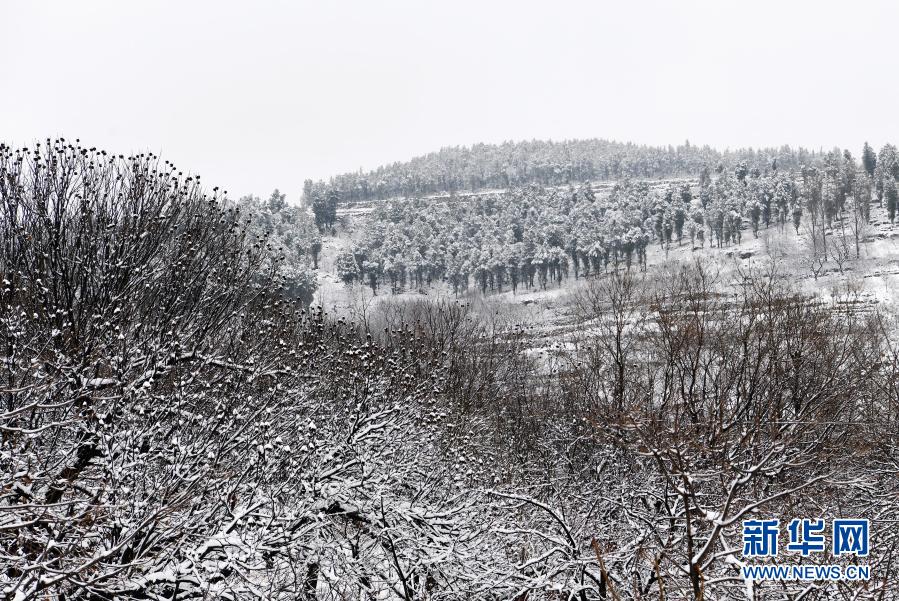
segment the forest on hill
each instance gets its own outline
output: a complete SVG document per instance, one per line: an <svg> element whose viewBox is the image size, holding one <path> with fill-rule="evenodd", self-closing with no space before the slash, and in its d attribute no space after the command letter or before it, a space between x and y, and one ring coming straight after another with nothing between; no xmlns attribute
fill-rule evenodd
<svg viewBox="0 0 899 601"><path fill-rule="evenodd" d="M739 244L745 235L757 236L767 228L790 229L803 234L811 244L808 259L816 276L828 262L840 268L852 258L858 258L871 218L871 207L885 208L890 223L895 220L899 196L896 183L899 167L895 146L887 145L877 155L866 144L861 164L847 151L831 151L791 171L783 167L786 162L772 163L763 171L741 162L731 169L696 166L696 179L661 183L627 179L613 184L610 190L595 190L590 184L553 188L534 184L498 193L446 198L396 199L377 203L362 227L363 233L336 258L337 275L346 283L363 282L375 292L380 288L395 292L446 283L457 294L471 287L486 292L561 285L564 280L636 267L645 270L647 249L653 243L664 249L687 244L694 248L721 248Z"/></svg>
<svg viewBox="0 0 899 601"><path fill-rule="evenodd" d="M306 180L303 195L308 204L327 195L330 190L339 191L341 201L349 202L481 191L487 189L508 189L534 184L545 186L576 185L598 180L655 179L699 175L704 169L733 169L742 164L745 169L763 172L773 169L791 170L818 164L825 153L790 147L720 151L707 146L694 146L687 142L676 147L655 147L597 139L556 141L537 140L496 144L476 144L469 147L449 147L410 160L382 166L369 172L350 172L333 176L327 182Z"/></svg>
<svg viewBox="0 0 899 601"><path fill-rule="evenodd" d="M203 599L602 600L635 599L886 599L899 587L897 445L899 411L899 329L888 308L854 312L850 287L833 299L803 294L774 263L732 282L702 259L650 276L638 267L645 244L735 244L744 227L810 227L833 254L837 223L868 220L868 205L895 206L895 148L863 155L860 165L840 151L798 165L698 169L696 184L655 187L625 180L601 198L587 185L549 191L544 183L485 198L383 203L359 252L343 258L345 278L371 278L371 263L383 260L375 285L454 277L454 260L464 253L477 286L498 288L535 277L540 284L574 273L594 276L572 296L581 326L549 369L528 351L526 332L513 319L447 298L387 299L362 323L312 307L301 284L318 263L328 215L288 206L281 195L232 201L153 154L119 155L58 138L24 149L0 145L0 501L0 591L7 600ZM864 583L744 581L743 520L772 516L869 518L874 542L869 556L826 556L833 564L870 564L872 577ZM520 253L518 264L491 253L501 246ZM544 273L530 251L551 253ZM799 564L804 556L785 554L780 561Z"/></svg>

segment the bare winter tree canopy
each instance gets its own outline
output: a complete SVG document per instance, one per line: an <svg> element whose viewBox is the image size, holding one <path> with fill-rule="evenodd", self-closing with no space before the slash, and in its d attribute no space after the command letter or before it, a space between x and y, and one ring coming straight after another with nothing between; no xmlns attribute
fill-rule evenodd
<svg viewBox="0 0 899 601"><path fill-rule="evenodd" d="M810 3L464 3L110 3L12 3L0 18L0 52L8 59L0 116L0 600L17 601L625 601L887 601L899 598L899 155L892 41L895 5Z"/></svg>

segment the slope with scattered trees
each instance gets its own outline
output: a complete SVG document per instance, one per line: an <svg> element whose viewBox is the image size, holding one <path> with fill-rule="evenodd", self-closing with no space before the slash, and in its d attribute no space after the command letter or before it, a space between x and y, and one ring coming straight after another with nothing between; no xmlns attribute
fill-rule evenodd
<svg viewBox="0 0 899 601"><path fill-rule="evenodd" d="M702 168L697 179L659 185L644 181L626 180L617 183L606 193L587 185L557 189L533 185L501 193L441 199L390 200L377 205L362 226L363 233L352 247L345 249L335 261L339 277L349 284L362 281L375 292L382 286L396 293L408 287L422 289L445 281L457 294L472 285L483 292L560 284L566 279L646 265L647 246L657 244L667 251L672 244L719 248L740 243L747 230L757 237L766 228L801 230L811 239L813 261L835 260L841 265L854 254L857 258L872 205L885 206L892 222L896 212L896 150L886 145L877 158L867 149L860 167L849 152L832 151L820 157L819 166L805 165L794 171L773 168L762 171L740 162L734 170Z"/></svg>

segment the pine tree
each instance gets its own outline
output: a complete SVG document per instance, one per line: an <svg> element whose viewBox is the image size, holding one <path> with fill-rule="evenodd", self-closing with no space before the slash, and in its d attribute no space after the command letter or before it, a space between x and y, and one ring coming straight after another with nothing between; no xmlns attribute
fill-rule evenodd
<svg viewBox="0 0 899 601"><path fill-rule="evenodd" d="M877 162L877 157L872 147L865 141L862 153L862 163L865 170L871 178L873 177Z"/></svg>
<svg viewBox="0 0 899 601"><path fill-rule="evenodd" d="M336 220L336 211L340 196L338 191L333 187L324 192L316 190L313 191L311 204L316 224L322 230L333 227Z"/></svg>
<svg viewBox="0 0 899 601"><path fill-rule="evenodd" d="M314 190L314 182L310 179L305 179L303 189L302 200L303 206L310 206L313 198Z"/></svg>
<svg viewBox="0 0 899 601"><path fill-rule="evenodd" d="M899 204L899 191L897 191L896 180L889 178L885 180L884 189L884 194L889 218L891 223L895 222L897 208L897 204Z"/></svg>
<svg viewBox="0 0 899 601"><path fill-rule="evenodd" d="M272 192L272 193L267 203L267 207L270 212L276 213L282 210L286 204L286 194L281 194L277 188Z"/></svg>
<svg viewBox="0 0 899 601"><path fill-rule="evenodd" d="M354 283L359 277L358 267L353 252L349 249L345 249L338 254L335 263L337 273L340 278L345 284L350 285Z"/></svg>

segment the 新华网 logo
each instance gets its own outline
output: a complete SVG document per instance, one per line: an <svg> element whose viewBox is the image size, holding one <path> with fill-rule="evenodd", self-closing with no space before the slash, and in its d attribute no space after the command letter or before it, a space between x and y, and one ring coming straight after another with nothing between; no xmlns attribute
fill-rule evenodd
<svg viewBox="0 0 899 601"><path fill-rule="evenodd" d="M864 558L870 554L870 527L868 519L833 519L830 525L829 547L827 522L823 519L797 519L790 520L786 528L788 540L784 551L805 557L829 551L834 558L850 556ZM749 565L743 566L743 578L755 580L867 580L870 576L870 568L866 565ZM743 556L749 558L774 558L780 554L779 543L782 523L776 519L753 519L743 521Z"/></svg>

